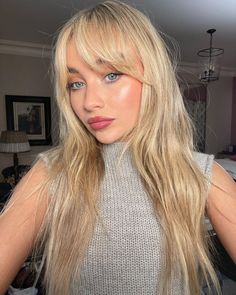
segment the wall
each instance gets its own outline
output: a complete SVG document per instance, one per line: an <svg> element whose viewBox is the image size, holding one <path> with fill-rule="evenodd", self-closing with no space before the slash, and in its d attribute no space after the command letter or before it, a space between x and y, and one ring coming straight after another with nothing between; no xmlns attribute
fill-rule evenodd
<svg viewBox="0 0 236 295"><path fill-rule="evenodd" d="M231 144L231 131L232 109L232 99L233 81L233 77L220 77L219 81L212 82L208 84L207 92L207 99L208 107L207 105L206 134L206 152L215 154L218 152L225 150L228 145Z"/></svg>
<svg viewBox="0 0 236 295"><path fill-rule="evenodd" d="M236 134L236 122L234 126L232 124L234 117L232 117L232 111L236 115L236 97L233 99L233 82L235 78L233 78L234 72L230 71L224 71L221 75L220 79L216 81L208 83L207 88L207 99L206 122L206 138L205 151L206 153L215 154L223 150L225 150L228 145L233 143L231 137L232 134ZM190 68L184 67L179 69L180 82L183 89L190 87L194 85L199 85L199 81L197 77L197 68L195 67ZM236 94L236 88L235 90L235 96ZM235 101L234 105L233 101Z"/></svg>
<svg viewBox="0 0 236 295"><path fill-rule="evenodd" d="M24 56L3 54L0 54L0 131L6 130L5 94L12 95L39 96L47 96L51 97L52 136L55 143L56 139L56 133L53 126L56 126L57 116L52 86L50 75L50 64L51 62L49 58L44 58ZM29 152L19 154L19 164L29 164L33 162L37 154L42 151L50 148L50 146L32 146L32 150ZM0 171L4 168L12 165L12 155L0 153Z"/></svg>
<svg viewBox="0 0 236 295"><path fill-rule="evenodd" d="M231 144L236 145L236 77L234 77L233 82L233 92L232 101L233 99L232 104L232 115L231 132Z"/></svg>

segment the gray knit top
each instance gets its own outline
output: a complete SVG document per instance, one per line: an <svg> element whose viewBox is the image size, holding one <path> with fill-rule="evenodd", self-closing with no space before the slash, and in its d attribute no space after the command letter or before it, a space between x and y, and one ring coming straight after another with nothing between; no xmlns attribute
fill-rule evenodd
<svg viewBox="0 0 236 295"><path fill-rule="evenodd" d="M104 146L105 176L102 184L101 197L99 201L99 208L102 221L97 223L96 228L85 257L83 261L80 277L77 281L73 283L71 294L76 295L135 295L133 294L157 295L162 271L164 266L163 262L165 255L163 244L163 232L158 219L154 212L150 199L145 191L142 183L137 171L132 164L131 158L128 152L126 152L119 163L119 158L123 145L119 143ZM195 153L194 156L197 162L206 175L210 176L213 159L213 156L203 154ZM171 295L183 295L181 278L177 274L173 280Z"/></svg>

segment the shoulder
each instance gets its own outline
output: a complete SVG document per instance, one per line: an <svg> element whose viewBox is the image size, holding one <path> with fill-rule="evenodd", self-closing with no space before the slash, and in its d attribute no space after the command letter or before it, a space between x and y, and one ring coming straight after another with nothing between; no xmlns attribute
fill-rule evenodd
<svg viewBox="0 0 236 295"><path fill-rule="evenodd" d="M212 169L212 188L210 192L211 193L217 194L222 193L227 193L231 195L236 195L236 183L233 179L220 164L214 161Z"/></svg>
<svg viewBox="0 0 236 295"><path fill-rule="evenodd" d="M18 270L30 252L34 244L47 209L47 192L42 189L40 194L38 188L47 180L47 170L45 165L42 161L38 161L33 167L22 179L16 187L4 211L0 216L0 277L1 275L0 289L1 295L14 278Z"/></svg>
<svg viewBox="0 0 236 295"><path fill-rule="evenodd" d="M231 256L236 263L236 213L236 182L232 178L216 161L213 165L212 174L212 184L208 195L207 206L207 211L208 215L217 234L225 248Z"/></svg>
<svg viewBox="0 0 236 295"><path fill-rule="evenodd" d="M21 180L15 188L13 196L20 191L29 190L33 189L34 188L42 183L44 183L48 176L48 169L46 164L43 160L39 159L38 160L29 171Z"/></svg>
<svg viewBox="0 0 236 295"><path fill-rule="evenodd" d="M47 181L48 177L48 170L44 162L40 160L38 160L25 176L21 180L17 185L14 190L4 211L1 217L7 218L11 216L20 220L23 218L36 221L37 217L39 217L39 224L41 223L42 219L47 207L48 201L48 194L46 186Z"/></svg>
<svg viewBox="0 0 236 295"><path fill-rule="evenodd" d="M60 147L54 147L44 152L39 154L37 158L37 160L39 160L44 163L47 168L50 169L54 162L58 160L60 157L61 152L62 148Z"/></svg>
<svg viewBox="0 0 236 295"><path fill-rule="evenodd" d="M48 196L46 186L47 181L48 177L48 170L44 162L39 159L35 164L30 170L21 180L17 185L14 190L12 194L4 212L7 215L11 213L19 215L19 211L24 216L30 218L35 218L37 214L42 215L41 213L45 212L46 208L46 205L48 201Z"/></svg>

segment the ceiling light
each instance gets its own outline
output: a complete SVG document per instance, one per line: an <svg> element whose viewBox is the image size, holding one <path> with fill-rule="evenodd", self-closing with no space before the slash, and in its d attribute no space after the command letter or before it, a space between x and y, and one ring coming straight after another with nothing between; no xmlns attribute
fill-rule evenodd
<svg viewBox="0 0 236 295"><path fill-rule="evenodd" d="M216 48L212 47L212 41L213 37L212 35L217 31L214 29L210 29L206 31L210 36L210 47L202 50L198 51L197 55L199 56L199 67L200 71L199 78L201 82L208 82L215 81L219 79L220 71L220 64L221 56L224 52L224 49L220 48Z"/></svg>

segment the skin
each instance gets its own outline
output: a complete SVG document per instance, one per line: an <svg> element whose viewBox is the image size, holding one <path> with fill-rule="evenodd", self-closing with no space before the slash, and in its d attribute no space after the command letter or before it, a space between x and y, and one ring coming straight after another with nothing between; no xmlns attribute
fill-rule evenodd
<svg viewBox="0 0 236 295"><path fill-rule="evenodd" d="M68 80L68 84L70 88L70 99L72 108L86 128L102 143L107 144L123 140L130 132L134 127L138 117L141 101L142 83L136 79L130 76L124 74L120 74L116 72L108 65L101 63L99 66L99 72L92 69L83 61L76 48L75 44L72 40L68 45L67 56L67 65L70 73ZM109 126L95 131L88 123L88 119L96 117L96 116L100 116L108 118L112 118L112 122ZM137 62L137 67L141 67L141 64Z"/></svg>
<svg viewBox="0 0 236 295"><path fill-rule="evenodd" d="M236 263L236 183L222 167L218 164L214 162L212 173L212 183L210 191L208 196L207 209L207 213L216 232L222 243L234 262Z"/></svg>
<svg viewBox="0 0 236 295"><path fill-rule="evenodd" d="M11 198L7 211L0 216L0 290L0 294L4 294L16 275L21 266L28 256L31 251L34 241L46 212L47 204L47 192L44 193L45 197L39 201L38 196L33 190L39 184L37 183L45 182L47 178L46 168L42 162L38 162L21 181L17 186L15 191Z"/></svg>
<svg viewBox="0 0 236 295"><path fill-rule="evenodd" d="M122 140L127 136L135 125L137 120L140 107L142 85L138 80L126 75L122 75L118 76L109 74L113 72L109 67L102 65L99 72L92 71L82 60L75 48L74 44L70 43L68 47L67 61L70 73L68 82L71 88L70 92L71 102L71 106L79 118L89 131L101 142L107 144ZM40 198L33 190L38 184L43 183L47 180L47 169L42 162L38 162L24 178L20 182L11 198L8 210L0 217L0 294L4 294L10 284L13 280L21 266L29 254L41 225L48 205L47 192L45 191L45 198ZM212 178L212 183L207 202L207 212L210 219L216 232L224 246L236 263L236 184L223 168L216 163L213 165ZM113 119L110 125L99 130L94 130L87 121L90 118L95 116L105 116Z"/></svg>

